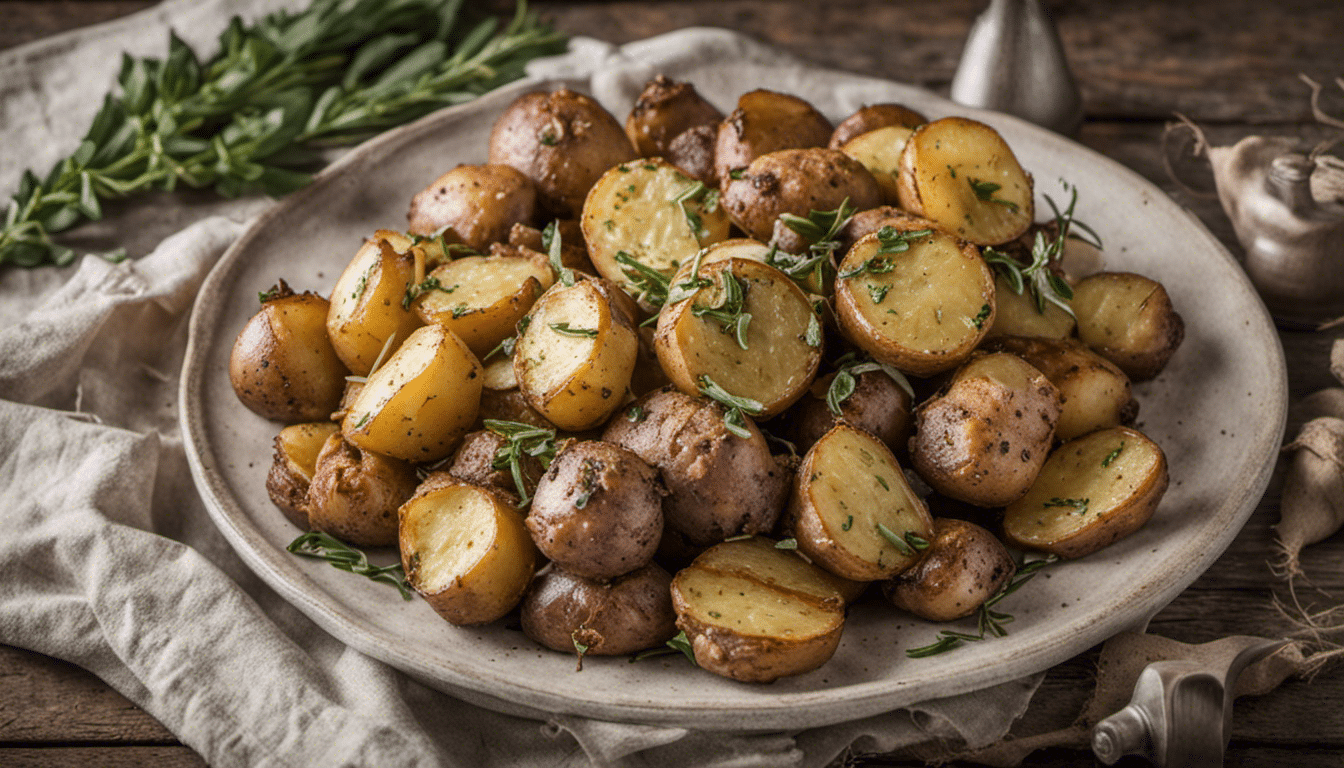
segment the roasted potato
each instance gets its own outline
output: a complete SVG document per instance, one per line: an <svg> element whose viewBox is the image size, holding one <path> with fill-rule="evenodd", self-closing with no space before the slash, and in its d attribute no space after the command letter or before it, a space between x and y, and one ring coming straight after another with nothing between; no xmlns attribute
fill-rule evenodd
<svg viewBox="0 0 1344 768"><path fill-rule="evenodd" d="M775 245L788 253L803 253L810 243L801 235L788 228L779 218L787 213L805 218L812 212L837 210L846 199L857 211L875 207L882 202L881 188L871 174L862 164L841 152L820 147L785 149L760 155L735 177L724 182L722 204L736 225L752 238Z"/></svg>
<svg viewBox="0 0 1344 768"><path fill-rule="evenodd" d="M1045 302L1043 310L1037 303L1034 297L1025 290L1021 293L1014 291L1011 283L1001 274L995 275L996 312L994 322L989 330L988 337L1036 337L1052 339L1066 339L1073 335L1077 321L1070 312L1051 302ZM1064 303L1069 303L1068 299L1060 298Z"/></svg>
<svg viewBox="0 0 1344 768"><path fill-rule="evenodd" d="M894 452L904 452L913 428L912 398L910 394L883 370L865 370L849 374L853 382L853 388L844 387L849 393L837 399L839 414L832 410L829 395L836 373L819 378L788 415L792 424L792 440L800 450L806 451L841 421L871 433Z"/></svg>
<svg viewBox="0 0 1344 768"><path fill-rule="evenodd" d="M924 115L903 105L892 103L880 103L871 105L866 105L839 123L832 134L827 146L833 149L839 149L857 136L887 127L897 127L913 129L929 121Z"/></svg>
<svg viewBox="0 0 1344 768"><path fill-rule="evenodd" d="M807 296L787 275L765 263L749 259L730 258L702 266L697 274L700 287L684 299L664 307L658 318L655 343L658 360L671 382L688 395L719 390L753 402L742 410L764 419L783 411L805 393L820 364L823 338L821 325Z"/></svg>
<svg viewBox="0 0 1344 768"><path fill-rule="evenodd" d="M922 557L914 566L882 584L883 593L893 605L929 621L950 621L974 614L985 601L996 594L1012 577L1016 569L1013 558L1006 548L992 532L974 523L956 519L936 519L933 526L934 532Z"/></svg>
<svg viewBox="0 0 1344 768"><path fill-rule="evenodd" d="M630 382L637 357L638 337L626 313L614 309L614 295L622 291L597 280L578 280L572 284L556 283L536 304L524 331L519 336L513 357L515 373L520 390L530 405L545 419L565 430L580 431L600 426L619 407Z"/></svg>
<svg viewBox="0 0 1344 768"><path fill-rule="evenodd" d="M841 422L809 448L797 473L789 506L788 524L800 551L827 571L855 581L874 581L890 578L914 564L933 533L932 522L925 505L911 489L899 464L888 448L873 435Z"/></svg>
<svg viewBox="0 0 1344 768"><path fill-rule="evenodd" d="M284 512L287 518L302 529L308 530L307 495L319 455L327 439L339 429L333 421L290 425L281 430L274 440L273 461L266 480L266 487L270 500Z"/></svg>
<svg viewBox="0 0 1344 768"><path fill-rule="evenodd" d="M694 563L678 572L672 580L672 598L679 628L686 633L698 665L716 674L745 682L770 682L780 677L801 674L820 667L833 655L843 628L845 600L829 575L788 551L774 548L772 541L754 539L721 543L706 551Z"/></svg>
<svg viewBox="0 0 1344 768"><path fill-rule="evenodd" d="M718 127L708 125L688 129L672 139L665 153L665 159L687 175L710 186L717 188L719 184L715 169L715 149L717 138Z"/></svg>
<svg viewBox="0 0 1344 768"><path fill-rule="evenodd" d="M417 258L409 248L410 241L401 234L381 229L364 243L336 282L326 320L326 327L333 349L353 374L367 376L380 357L392 350L423 324L406 302L407 293L417 284Z"/></svg>
<svg viewBox="0 0 1344 768"><path fill-rule="evenodd" d="M1101 428L1132 424L1138 413L1139 404L1134 398L1129 380L1120 369L1076 340L1014 337L994 339L991 348L1018 355L1043 373L1059 391L1061 400L1060 414L1055 431L1055 440L1066 441Z"/></svg>
<svg viewBox="0 0 1344 768"><path fill-rule="evenodd" d="M308 527L358 546L390 546L397 543L397 509L414 494L418 481L414 468L406 462L359 448L334 431L323 445L316 461L305 504L308 516Z"/></svg>
<svg viewBox="0 0 1344 768"><path fill-rule="evenodd" d="M664 521L661 503L663 492L656 470L636 454L614 443L595 441L569 442L556 456L538 484L525 522L534 542L543 555L572 574L603 582L641 567L652 560L660 541Z"/></svg>
<svg viewBox="0 0 1344 768"><path fill-rule="evenodd" d="M229 358L229 378L235 394L248 409L268 419L289 422L315 421L327 418L339 405L348 371L327 337L325 324L329 306L326 300L313 293L295 294L282 279L263 299L261 308L244 326L236 338Z"/></svg>
<svg viewBox="0 0 1344 768"><path fill-rule="evenodd" d="M947 117L921 125L907 141L902 156L898 183L899 205L908 211L936 222L940 227L976 245L995 245L1015 239L1031 226L1034 215L1032 179L1021 167L1011 149L998 133L988 125L967 118Z"/></svg>
<svg viewBox="0 0 1344 768"><path fill-rule="evenodd" d="M540 572L523 598L520 617L523 631L528 637L544 646L558 651L597 656L624 655L660 645L677 633L671 599L671 574L655 563L650 563L632 572L604 582L573 575L558 566Z"/></svg>
<svg viewBox="0 0 1344 768"><path fill-rule="evenodd" d="M496 120L489 139L488 157L490 163L512 166L533 181L538 190L538 200L545 210L562 219L579 215L588 191L601 175L615 165L635 159L636 154L620 123L596 101L587 95L564 88L549 93L534 92L518 97Z"/></svg>
<svg viewBox="0 0 1344 768"><path fill-rule="evenodd" d="M361 449L416 462L431 462L448 456L472 425L477 415L482 387L482 369L478 360L456 335L439 325L426 325L413 332L389 359L371 375L342 420L342 434Z"/></svg>
<svg viewBox="0 0 1344 768"><path fill-rule="evenodd" d="M437 267L415 289L411 306L422 322L441 325L456 334L476 356L483 357L504 339L514 334L516 325L528 312L539 296L554 283L554 272L543 260L519 256L492 255L462 257Z"/></svg>
<svg viewBox="0 0 1344 768"><path fill-rule="evenodd" d="M520 492L509 466L498 466L502 451L507 448L509 441L504 437L488 429L472 432L465 436L446 471L451 475L464 481L497 490L518 501ZM540 460L521 451L518 458L519 473L523 483L522 494L530 498L545 469Z"/></svg>
<svg viewBox="0 0 1344 768"><path fill-rule="evenodd" d="M897 204L899 200L898 184L902 155L906 144L913 132L913 128L894 125L880 128L860 134L852 138L839 148L844 153L861 163L873 176L881 188L884 203Z"/></svg>
<svg viewBox="0 0 1344 768"><path fill-rule="evenodd" d="M1168 486L1167 461L1160 447L1137 430L1125 427L1114 427L1094 432L1059 446L1050 456L1028 492L1005 509L1002 532L1009 545L1054 554L1064 558L1078 558L1096 551L1136 531L1151 517Z"/></svg>
<svg viewBox="0 0 1344 768"><path fill-rule="evenodd" d="M669 494L662 500L666 526L664 542L698 550L732 536L770 532L774 526L788 494L788 479L783 468L775 461L757 426L749 419L744 419L745 439L730 432L724 422L725 410L719 404L669 388L645 395L617 414L608 424L601 438L625 447L657 469Z"/></svg>
<svg viewBox="0 0 1344 768"><path fill-rule="evenodd" d="M561 235L560 260L563 267L587 274L597 274L588 256L582 233L581 225L577 219L552 220L548 226ZM510 229L507 244L516 249L526 249L549 261L549 243L543 230L522 224L518 224ZM498 246L492 246L492 254L498 253ZM513 255L520 255L525 252L514 250Z"/></svg>
<svg viewBox="0 0 1344 768"><path fill-rule="evenodd" d="M1022 496L1030 488L1047 457L1060 411L1058 390L1040 371L1018 357L1004 352L976 357L957 371L945 393L928 400L916 409L916 432L909 445L912 463L923 479L938 492L978 506L1002 506Z"/></svg>
<svg viewBox="0 0 1344 768"><path fill-rule="evenodd" d="M470 165L462 164L444 174L412 198L408 215L408 233L425 236L440 234L450 243L462 243L479 252L484 252L491 244L505 241L511 228L516 224L531 223L535 215L537 194L533 182L517 170L507 165L490 164Z"/></svg>
<svg viewBox="0 0 1344 768"><path fill-rule="evenodd" d="M858 211L841 228L837 234L838 248L836 252L839 258L843 258L857 241L866 235L878 232L885 226L891 226L902 231L913 231L938 228L936 224L928 220L915 216L892 205L883 205L877 207Z"/></svg>
<svg viewBox="0 0 1344 768"><path fill-rule="evenodd" d="M702 126L716 126L724 114L703 98L691 83L674 81L660 74L646 84L625 122L625 130L639 157L665 157L672 140L687 130Z"/></svg>
<svg viewBox="0 0 1344 768"><path fill-rule="evenodd" d="M1184 338L1184 321L1175 309L1164 287L1156 281L1134 273L1102 272L1083 279L1074 288L1073 307L1078 319L1078 337L1096 352L1114 363L1134 381L1145 381L1156 377L1166 365Z"/></svg>
<svg viewBox="0 0 1344 768"><path fill-rule="evenodd" d="M995 317L994 278L976 248L940 230L923 228L915 221L883 228L858 240L842 260L835 285L835 307L840 327L846 337L877 360L918 376L927 376L949 369L966 359L985 336Z"/></svg>
<svg viewBox="0 0 1344 768"><path fill-rule="evenodd" d="M762 155L780 150L826 146L832 132L830 121L805 100L795 96L758 88L739 97L736 109L719 124L715 147L715 173L721 189L725 188L736 172L743 170Z"/></svg>
<svg viewBox="0 0 1344 768"><path fill-rule="evenodd" d="M435 473L425 480L399 511L398 542L407 583L442 617L456 625L486 624L504 616L519 603L535 571L536 551L519 512L512 507L508 498L491 490L465 482L444 473Z"/></svg>

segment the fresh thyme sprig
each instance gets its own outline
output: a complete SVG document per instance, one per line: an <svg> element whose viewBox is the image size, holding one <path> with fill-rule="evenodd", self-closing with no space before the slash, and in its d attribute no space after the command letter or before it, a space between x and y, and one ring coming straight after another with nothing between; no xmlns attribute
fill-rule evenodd
<svg viewBox="0 0 1344 768"><path fill-rule="evenodd" d="M1044 313L1047 303L1056 305L1072 316L1075 316L1069 302L1073 297L1072 287L1050 269L1061 257L1064 245L1068 238L1075 237L1100 249L1102 245L1099 236L1088 226L1073 219L1077 198L1077 188L1065 182L1064 187L1072 193L1068 206L1062 211L1048 194L1045 198L1055 215L1055 234L1051 238L1042 230L1037 230L1033 241L1030 264L1024 267L1012 256L992 248L983 249L983 258L1004 277L1013 291L1020 296L1027 289L1035 302L1038 313ZM1082 236L1072 233L1075 227L1086 234Z"/></svg>
<svg viewBox="0 0 1344 768"><path fill-rule="evenodd" d="M519 506L526 506L531 500L522 466L523 456L530 456L538 460L543 468L548 468L556 453L555 430L542 428L526 423L502 420L486 419L483 423L486 429L505 439L506 443L498 449L492 462L493 469L509 471L520 499Z"/></svg>
<svg viewBox="0 0 1344 768"><path fill-rule="evenodd" d="M837 369L827 390L826 401L829 410L836 416L842 415L841 405L856 391L857 375L871 371L881 371L888 376L913 400L914 396L913 387L905 376L900 371L889 365L872 360L853 352L848 352L836 361Z"/></svg>
<svg viewBox="0 0 1344 768"><path fill-rule="evenodd" d="M698 665L695 658L693 648L685 632L681 631L662 646L657 647L643 651L634 655L630 659L631 663L651 658L681 653L693 664Z"/></svg>
<svg viewBox="0 0 1344 768"><path fill-rule="evenodd" d="M697 382L701 393L727 407L724 417L724 423L729 432L743 439L751 438L745 421L744 414L757 416L764 412L764 405L756 400L734 395L716 383L707 375L701 375Z"/></svg>
<svg viewBox="0 0 1344 768"><path fill-rule="evenodd" d="M406 581L401 563L381 567L370 564L365 553L348 545L325 533L311 530L299 536L287 546L287 551L301 556L325 560L336 568L365 576L371 580L396 586L404 600L411 600L413 594Z"/></svg>
<svg viewBox="0 0 1344 768"><path fill-rule="evenodd" d="M994 610L994 606L1026 584L1042 569L1058 560L1058 556L1050 555L1044 558L1020 564L1013 576L992 596L981 605L977 615L977 635L949 630L941 631L936 641L928 645L905 650L909 658L921 658L939 654L957 648L966 641L980 641L991 635L997 637L1007 636L1008 632L1004 625L1013 621L1013 615Z"/></svg>
<svg viewBox="0 0 1344 768"><path fill-rule="evenodd" d="M180 184L233 197L256 190L278 197L306 185L321 162L320 148L353 143L442 107L463 102L522 76L528 60L563 51L567 40L520 4L509 23L465 9L462 0L316 0L306 9L295 13L280 11L247 26L236 16L220 36L219 54L204 62L176 35L171 35L165 59L123 57L116 95L108 95L77 149L42 178L27 170L0 229L0 263L26 267L70 264L76 252L53 241L51 235L103 217L103 202L155 190L172 191Z"/></svg>

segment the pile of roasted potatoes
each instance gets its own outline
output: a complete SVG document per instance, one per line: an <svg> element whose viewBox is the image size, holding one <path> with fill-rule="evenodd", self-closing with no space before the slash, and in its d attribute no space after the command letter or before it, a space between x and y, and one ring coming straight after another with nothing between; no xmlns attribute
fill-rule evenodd
<svg viewBox="0 0 1344 768"><path fill-rule="evenodd" d="M1183 324L1161 283L1130 272L1069 273L1067 265L1101 245L1074 213L1075 189L1039 219L1032 179L994 128L962 116L931 120L899 104L868 105L836 126L805 100L765 89L746 93L727 117L688 84L659 77L648 84L623 125L589 96L567 89L525 94L497 117L484 164L455 166L409 200L408 229L371 232L325 298L277 282L237 337L228 368L237 397L256 414L282 423L266 488L275 504L300 528L322 531L358 547L398 546L407 581L444 619L460 625L488 624L519 610L522 630L540 645L580 656L627 654L663 645L680 632L699 666L736 680L768 681L818 668L838 647L848 605L863 595L935 622L967 618L1001 594L1023 562L1012 551L1077 559L1132 533L1151 517L1169 482L1163 450L1132 426L1138 410L1130 384L1157 376L1182 341Z"/></svg>

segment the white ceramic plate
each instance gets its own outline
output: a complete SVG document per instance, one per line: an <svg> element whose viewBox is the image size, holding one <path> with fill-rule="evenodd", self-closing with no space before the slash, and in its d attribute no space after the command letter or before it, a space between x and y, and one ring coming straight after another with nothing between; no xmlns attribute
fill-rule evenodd
<svg viewBox="0 0 1344 768"><path fill-rule="evenodd" d="M1061 199L1061 177L1081 189L1077 217L1097 230L1105 242L1108 268L1138 271L1163 281L1186 321L1187 338L1165 374L1139 388L1141 428L1163 446L1170 460L1172 486L1153 519L1140 532L1090 557L1053 567L1001 605L1015 616L1010 634L926 659L908 659L903 650L933 641L940 628L873 604L853 609L836 656L818 671L763 686L736 683L693 668L678 656L644 661L589 658L577 674L573 657L544 650L501 622L481 629L447 625L422 601L402 602L395 590L284 551L298 532L267 499L264 482L277 425L255 416L238 403L227 380L227 360L234 336L257 307L257 294L283 276L295 289L327 292L364 237L381 227L403 229L409 197L457 163L484 162L489 129L502 108L531 84L522 83L377 138L331 167L313 185L269 210L223 258L205 282L194 311L181 394L183 430L196 482L222 532L263 579L322 627L353 647L450 693L495 709L518 714L567 713L597 718L723 730L796 729L845 721L929 699L976 690L1046 669L1127 628L1142 624L1217 559L1255 507L1267 483L1285 420L1286 380L1281 348L1264 308L1230 255L1196 220L1144 179L1105 157L1016 119L962 108L915 88L833 72L748 61L725 63L699 58L658 63L669 75L692 82L726 113L741 92L759 87L799 93L837 121L864 103L897 100L932 115L963 114L992 123L1005 136L1042 191ZM641 65L620 76L566 82L593 92L622 119L650 67Z"/></svg>

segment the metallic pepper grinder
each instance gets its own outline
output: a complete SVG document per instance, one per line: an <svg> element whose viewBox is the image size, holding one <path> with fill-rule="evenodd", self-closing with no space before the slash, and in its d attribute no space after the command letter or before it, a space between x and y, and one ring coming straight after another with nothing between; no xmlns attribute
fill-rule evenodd
<svg viewBox="0 0 1344 768"><path fill-rule="evenodd" d="M1078 130L1083 118L1082 97L1068 65L1057 30L1039 0L991 0L988 9L977 18L971 29L951 87L951 99L962 104L1009 113L1069 136Z"/></svg>

